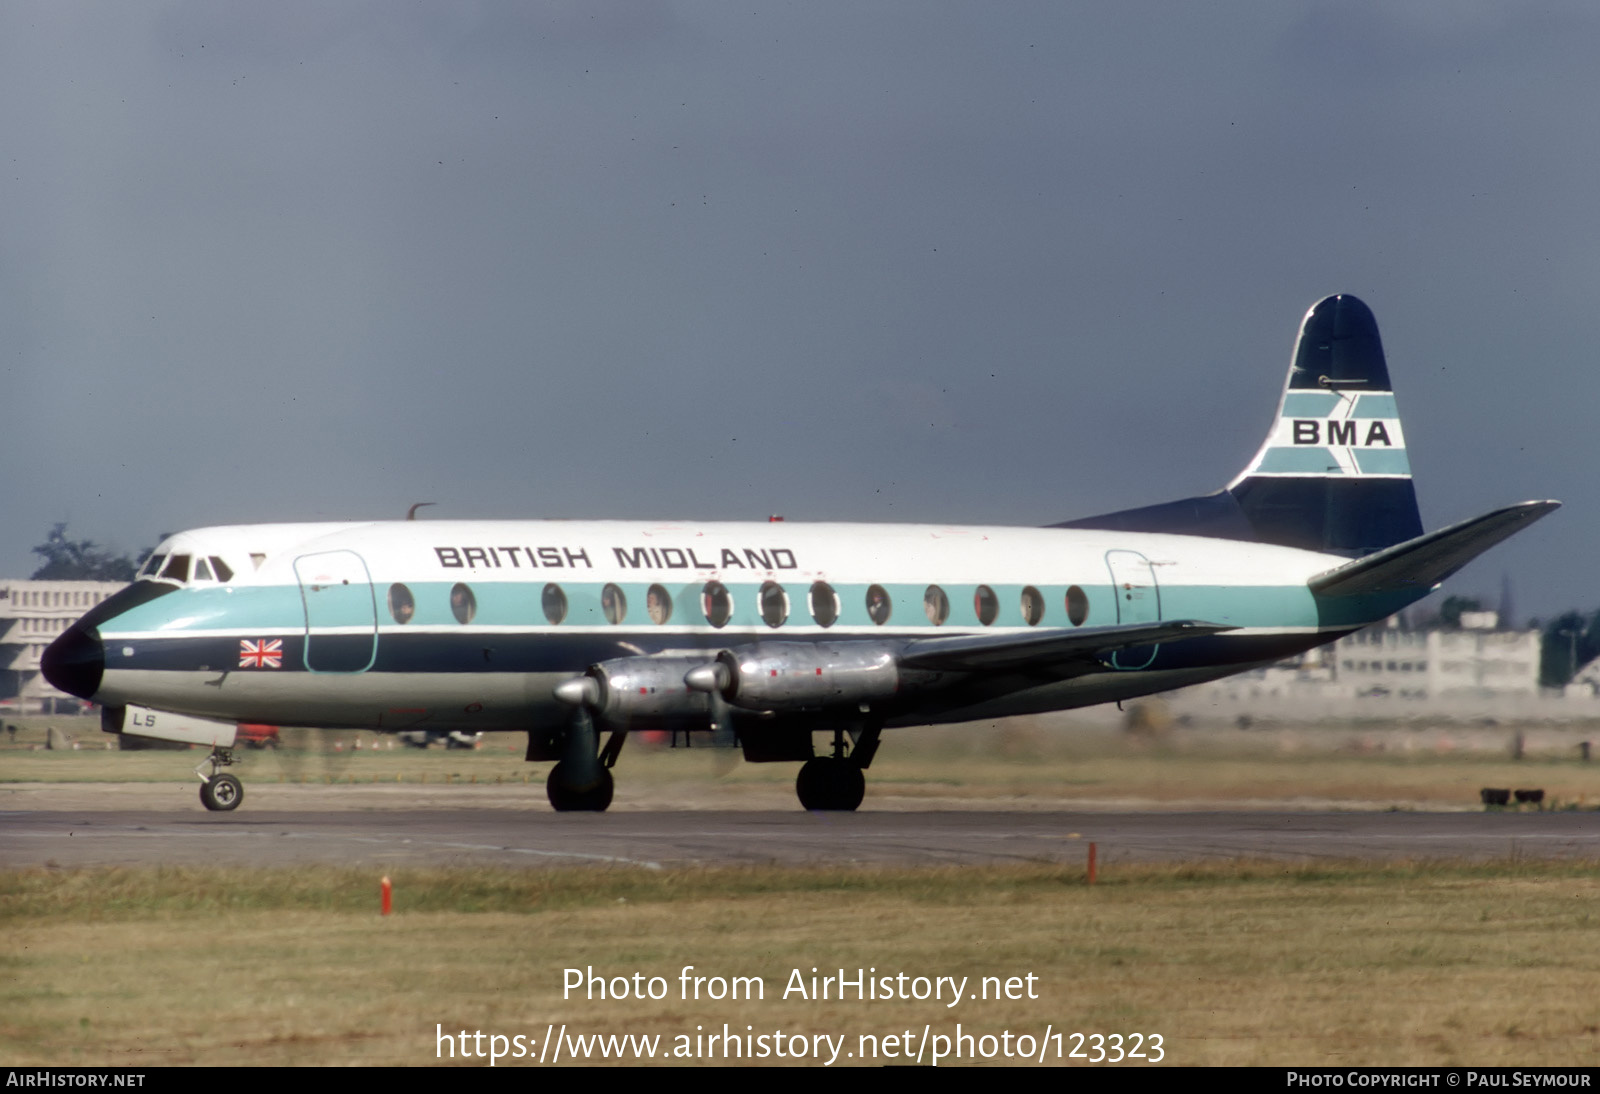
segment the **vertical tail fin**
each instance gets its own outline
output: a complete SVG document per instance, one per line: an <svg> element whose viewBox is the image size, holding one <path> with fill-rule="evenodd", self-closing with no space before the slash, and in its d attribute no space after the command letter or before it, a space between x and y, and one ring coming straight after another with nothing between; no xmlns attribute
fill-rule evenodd
<svg viewBox="0 0 1600 1094"><path fill-rule="evenodd" d="M1240 476L1216 494L1064 523L1055 527L1177 533L1269 543L1360 556L1423 534L1405 444L1376 322L1365 304L1351 295L1335 295L1316 303L1304 317L1276 419L1259 452Z"/></svg>
<svg viewBox="0 0 1600 1094"><path fill-rule="evenodd" d="M1353 296L1339 295L1320 300L1305 316L1273 429L1250 465L1228 488L1259 541L1351 554L1365 554L1423 534L1403 433L1376 323L1368 306Z"/></svg>

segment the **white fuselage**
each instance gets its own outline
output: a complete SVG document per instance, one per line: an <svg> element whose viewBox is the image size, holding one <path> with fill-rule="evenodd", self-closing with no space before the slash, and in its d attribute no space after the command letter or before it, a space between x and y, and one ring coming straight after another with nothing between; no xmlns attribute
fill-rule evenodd
<svg viewBox="0 0 1600 1094"><path fill-rule="evenodd" d="M1339 604L1334 615L1307 590L1307 579L1346 560L1317 552L1196 536L983 526L571 521L423 521L361 524L232 526L181 533L162 544L147 570L175 589L100 624L106 668L97 700L244 721L396 728L424 724L515 730L562 716L553 688L597 662L628 656L704 656L758 642L903 642L949 634L1016 634L1189 618L1238 628L1185 655L1185 642L1144 648L1087 670L1028 673L893 708L888 724L946 721L1096 703L1216 677L1327 641L1393 610L1395 606Z"/></svg>

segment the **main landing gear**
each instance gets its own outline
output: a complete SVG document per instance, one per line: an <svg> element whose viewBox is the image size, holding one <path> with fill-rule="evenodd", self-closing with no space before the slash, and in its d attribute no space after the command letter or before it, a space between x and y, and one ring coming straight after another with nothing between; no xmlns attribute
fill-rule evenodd
<svg viewBox="0 0 1600 1094"><path fill-rule="evenodd" d="M200 799L205 808L211 811L231 811L237 808L243 800L244 790L241 781L233 775L219 772L221 768L232 765L237 762L231 749L214 748L211 754L195 770L201 781ZM201 769L209 764L211 768L210 774L202 774Z"/></svg>
<svg viewBox="0 0 1600 1094"><path fill-rule="evenodd" d="M802 807L808 811L855 811L864 799L865 781L863 772L850 758L816 757L805 762L796 778L796 791Z"/></svg>
<svg viewBox="0 0 1600 1094"><path fill-rule="evenodd" d="M865 791L865 773L877 751L882 725L875 719L848 719L833 723L831 756L815 755L811 721L797 718L771 725L755 725L748 736L736 735L714 679L692 680L707 665L691 669L684 681L694 689L710 692L711 730L738 741L748 762L804 761L795 783L800 804L808 811L855 811L862 803ZM613 769L628 734L624 728L611 731L602 748L595 713L608 709L600 681L592 674L565 681L554 690L556 698L571 709L565 724L530 729L527 756L528 761L556 761L547 779L546 790L551 807L558 812L604 812L611 804L614 791Z"/></svg>
<svg viewBox="0 0 1600 1094"><path fill-rule="evenodd" d="M553 809L558 812L603 812L608 808L613 798L614 780L609 769L600 768L598 779L590 786L580 789L573 787L564 760L553 767L547 779L547 797Z"/></svg>
<svg viewBox="0 0 1600 1094"><path fill-rule="evenodd" d="M856 811L863 801L865 789L864 769L868 767L878 747L880 729L875 726L861 730L847 756L844 730L839 727L834 728L832 756L814 757L804 763L796 779L796 792L802 807L809 811Z"/></svg>
<svg viewBox="0 0 1600 1094"><path fill-rule="evenodd" d="M547 798L556 812L604 812L611 804L614 791L614 780L611 772L628 734L623 730L612 731L603 747L598 747L598 733L587 707L581 702L574 707L564 739L559 746L560 759L551 770L546 783ZM531 740L529 759L535 758Z"/></svg>

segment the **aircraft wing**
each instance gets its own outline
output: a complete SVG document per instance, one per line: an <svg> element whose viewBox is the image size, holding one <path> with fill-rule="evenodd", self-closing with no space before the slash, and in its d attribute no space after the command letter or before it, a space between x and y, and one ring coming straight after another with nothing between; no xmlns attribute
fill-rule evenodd
<svg viewBox="0 0 1600 1094"><path fill-rule="evenodd" d="M962 635L914 640L907 645L898 658L901 667L956 671L1014 670L1055 665L1067 660L1097 660L1126 648L1164 643L1238 629L1233 626L1190 620L1177 620L1024 634Z"/></svg>
<svg viewBox="0 0 1600 1094"><path fill-rule="evenodd" d="M1558 501L1529 501L1494 511L1406 541L1312 577L1307 584L1314 593L1324 596L1342 596L1389 592L1434 587L1482 553L1560 506Z"/></svg>

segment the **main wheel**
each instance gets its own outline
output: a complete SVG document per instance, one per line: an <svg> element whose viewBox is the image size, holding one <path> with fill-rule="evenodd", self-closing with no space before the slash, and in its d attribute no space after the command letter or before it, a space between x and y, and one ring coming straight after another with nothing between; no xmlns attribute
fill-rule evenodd
<svg viewBox="0 0 1600 1094"><path fill-rule="evenodd" d="M601 768L601 779L593 786L583 790L575 790L568 786L565 778L564 763L557 762L547 779L547 796L553 809L558 812L604 812L611 803L614 791L614 781L609 769Z"/></svg>
<svg viewBox="0 0 1600 1094"><path fill-rule="evenodd" d="M864 799L865 779L861 769L853 763L828 757L816 757L803 764L796 781L796 791L802 807L809 811L855 811Z"/></svg>
<svg viewBox="0 0 1600 1094"><path fill-rule="evenodd" d="M236 809L242 801L244 793L242 784L237 777L227 774L217 774L201 784L200 791L200 798L206 809L213 811L230 811Z"/></svg>

